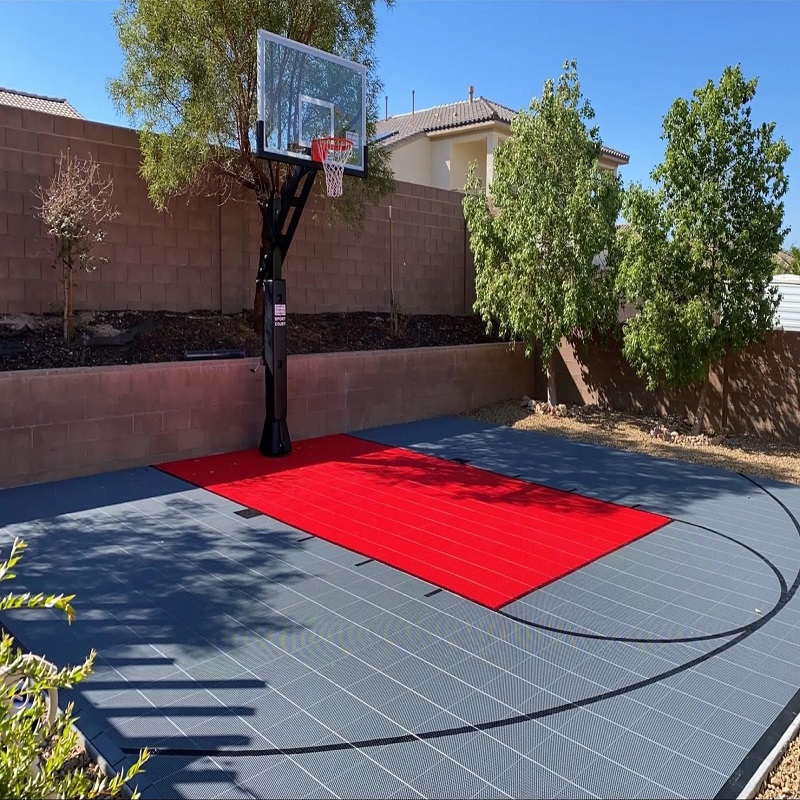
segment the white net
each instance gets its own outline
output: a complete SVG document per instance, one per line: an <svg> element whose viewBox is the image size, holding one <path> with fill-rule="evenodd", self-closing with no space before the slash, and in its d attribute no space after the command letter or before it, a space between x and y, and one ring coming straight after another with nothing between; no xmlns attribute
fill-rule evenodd
<svg viewBox="0 0 800 800"><path fill-rule="evenodd" d="M327 194L331 197L340 197L343 192L343 180L344 168L353 150L353 143L345 138L335 138L331 137L323 142L324 156L322 161L325 174Z"/></svg>

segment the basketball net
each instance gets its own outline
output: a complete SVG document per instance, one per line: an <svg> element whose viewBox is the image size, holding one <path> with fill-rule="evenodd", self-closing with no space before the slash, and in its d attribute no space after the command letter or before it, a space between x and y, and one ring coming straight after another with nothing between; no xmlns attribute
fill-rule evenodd
<svg viewBox="0 0 800 800"><path fill-rule="evenodd" d="M349 139L338 137L327 137L312 141L312 158L322 162L325 175L327 193L329 197L340 197L343 192L343 181L344 167L351 155L354 145Z"/></svg>

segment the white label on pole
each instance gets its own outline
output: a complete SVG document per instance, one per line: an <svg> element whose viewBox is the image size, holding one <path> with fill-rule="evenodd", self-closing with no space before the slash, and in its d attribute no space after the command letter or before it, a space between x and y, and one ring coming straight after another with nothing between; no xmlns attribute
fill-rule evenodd
<svg viewBox="0 0 800 800"><path fill-rule="evenodd" d="M276 327L282 327L286 326L286 304L276 304L274 307L274 323Z"/></svg>

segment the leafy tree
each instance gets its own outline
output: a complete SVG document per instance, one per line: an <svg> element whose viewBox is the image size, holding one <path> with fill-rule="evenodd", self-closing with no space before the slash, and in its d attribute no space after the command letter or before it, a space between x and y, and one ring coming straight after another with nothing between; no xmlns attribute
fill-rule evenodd
<svg viewBox="0 0 800 800"><path fill-rule="evenodd" d="M123 784L138 775L150 755L145 749L127 772L110 779L104 776L94 777L79 769L68 769L69 762L79 745L71 703L64 714L58 714L51 690L71 687L91 674L95 653L91 652L81 666L58 669L34 654L25 654L14 645L14 639L4 632L0 644L0 740L3 744L0 760L0 796L7 798L102 798L122 796ZM69 623L74 619L73 596L8 593L0 601L0 612L12 611L24 608L57 610L63 612ZM26 545L22 540L15 540L8 558L0 563L0 582L14 579L14 570ZM134 800L140 793L133 792Z"/></svg>
<svg viewBox="0 0 800 800"><path fill-rule="evenodd" d="M547 366L549 403L556 403L553 357L562 337L591 331L598 325L605 327L615 321L618 305L614 292L615 226L621 203L621 184L615 173L599 168L601 145L598 127L587 127L595 112L581 93L575 61L566 63L558 81L546 80L541 98L533 98L528 111L522 111L513 119L511 136L494 150L495 177L486 196L471 164L463 203L476 269L476 309L490 328L496 324L501 336L524 341L528 355L540 341L543 361ZM598 257L605 258L607 269L598 269Z"/></svg>
<svg viewBox="0 0 800 800"><path fill-rule="evenodd" d="M637 308L639 313L624 325L624 353L651 389L700 386L693 433L698 434L703 427L711 367L721 361L727 351L734 352L763 337L772 326L777 303L776 291L768 287L773 273L773 258L788 230L782 228L784 209L781 199L788 188L784 165L790 151L783 139L774 139L774 122L753 126L750 105L756 91L757 79L745 80L739 67L725 69L717 86L711 81L693 93L692 100L676 99L664 119L662 138L667 141L665 159L653 172L654 190L635 185L627 192L623 213L629 224L624 231L624 257L618 277L618 286Z"/></svg>
<svg viewBox="0 0 800 800"><path fill-rule="evenodd" d="M261 256L269 249L268 200L287 180L289 168L256 158L255 134L257 111L257 30L264 29L366 65L368 73L368 140L374 131L380 82L377 78L373 47L376 35L375 0L142 0L123 0L114 18L124 60L120 77L110 82L109 91L116 104L141 130L142 173L155 206L163 209L172 197L202 193L227 197L236 186L255 197L262 213ZM332 214L354 225L362 218L366 207L394 188L388 152L372 142L368 145L369 178L350 178L343 197L331 203ZM395 0L383 0L390 7Z"/></svg>
<svg viewBox="0 0 800 800"><path fill-rule="evenodd" d="M114 185L111 178L100 177L99 164L90 157L86 160L75 159L68 153L60 155L56 172L48 188L39 186L36 194L42 205L36 209L38 217L45 223L49 234L55 238L55 254L54 267L61 266L64 292L63 333L65 342L71 338L73 325L73 277L76 268L91 272L101 263L107 262L107 258L96 254L95 248L104 242L107 233L106 224L116 218L119 212L110 203Z"/></svg>

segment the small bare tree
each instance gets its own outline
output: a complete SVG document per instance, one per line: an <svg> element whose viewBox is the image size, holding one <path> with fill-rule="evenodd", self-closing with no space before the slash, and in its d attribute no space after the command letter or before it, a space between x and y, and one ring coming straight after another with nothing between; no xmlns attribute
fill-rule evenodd
<svg viewBox="0 0 800 800"><path fill-rule="evenodd" d="M90 155L86 160L71 158L69 151L60 155L56 173L47 190L40 185L36 195L41 202L37 216L45 223L49 234L55 238L55 256L53 268L62 267L64 298L63 333L65 341L71 339L73 323L73 271L79 268L91 273L101 263L106 263L108 259L93 252L106 239L105 225L120 214L110 201L113 190L112 178L102 178L99 170L100 166Z"/></svg>

